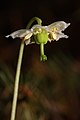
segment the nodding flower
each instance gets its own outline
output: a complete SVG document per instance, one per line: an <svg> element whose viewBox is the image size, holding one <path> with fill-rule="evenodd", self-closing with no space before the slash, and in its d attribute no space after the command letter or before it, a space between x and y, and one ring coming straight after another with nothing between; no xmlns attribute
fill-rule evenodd
<svg viewBox="0 0 80 120"><path fill-rule="evenodd" d="M55 40L57 41L61 38L67 38L69 37L62 32L71 24L69 23L67 23L63 21L57 21L59 22L55 22L47 26L42 26L37 24L31 27L33 28L29 29L24 29L18 30L14 32L9 35L6 36L7 38L11 36L13 39L16 38L18 38L23 39L26 45L34 43L39 44L42 46L47 43L48 41L50 42ZM44 50L43 47L40 48L43 49L42 51L41 49L41 60L46 61L44 60L48 60L47 59L44 54Z"/></svg>

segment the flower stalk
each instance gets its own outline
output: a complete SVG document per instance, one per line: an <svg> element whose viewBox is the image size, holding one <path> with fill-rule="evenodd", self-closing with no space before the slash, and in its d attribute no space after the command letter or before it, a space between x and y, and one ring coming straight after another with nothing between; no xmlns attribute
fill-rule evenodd
<svg viewBox="0 0 80 120"><path fill-rule="evenodd" d="M21 42L21 44L19 54L17 66L15 78L14 89L13 100L12 105L11 116L10 120L15 120L16 113L17 101L18 95L19 81L20 76L21 66L23 56L24 46L24 38ZM35 17L31 19L26 28L29 29L34 21L35 21L35 19L40 26L42 22L41 19L37 18L39 17Z"/></svg>
<svg viewBox="0 0 80 120"><path fill-rule="evenodd" d="M13 100L12 107L11 116L11 120L15 120L16 109L17 103L18 94L19 82L20 75L21 67L22 60L24 48L24 42L22 40L21 44L19 54L17 67L15 79L14 88Z"/></svg>

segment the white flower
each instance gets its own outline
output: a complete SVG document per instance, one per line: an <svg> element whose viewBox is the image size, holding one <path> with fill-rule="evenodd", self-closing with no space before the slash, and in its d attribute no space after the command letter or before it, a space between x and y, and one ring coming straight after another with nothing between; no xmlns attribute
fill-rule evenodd
<svg viewBox="0 0 80 120"><path fill-rule="evenodd" d="M24 29L18 30L14 32L9 35L5 36L7 37L11 36L13 39L16 38L24 39L24 40L26 44L27 45L31 43L35 43L35 40L31 41L31 37L37 34L42 32L42 30L45 30L47 32L48 36L48 40L46 41L51 41L49 42L56 40L56 41L60 39L61 38L67 38L69 37L62 32L63 31L70 25L70 23L66 23L63 21L57 21L59 22L55 22L47 26L34 25L31 29L27 30L29 29Z"/></svg>
<svg viewBox="0 0 80 120"><path fill-rule="evenodd" d="M69 37L62 32L70 25L70 23L66 23L63 21L57 21L59 22L55 22L47 26L35 25L30 29L24 29L18 30L14 32L9 35L5 36L8 38L10 35L13 39L18 37L19 38L23 40L26 44L26 45L34 43L39 44L40 44L40 50L41 54L40 56L40 60L43 61L47 60L47 57L44 53L44 43L45 45L48 41L50 42L55 40L57 41L61 38L67 38Z"/></svg>

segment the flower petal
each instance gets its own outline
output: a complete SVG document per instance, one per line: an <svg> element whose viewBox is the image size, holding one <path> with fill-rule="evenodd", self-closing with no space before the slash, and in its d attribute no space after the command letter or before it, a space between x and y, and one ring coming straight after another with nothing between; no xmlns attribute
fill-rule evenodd
<svg viewBox="0 0 80 120"><path fill-rule="evenodd" d="M68 38L68 36L63 33L53 33L53 36L54 40L58 41L60 38Z"/></svg>
<svg viewBox="0 0 80 120"><path fill-rule="evenodd" d="M49 25L48 26L48 30L53 32L60 31L64 31L70 24L71 23L67 23L63 21L57 21L59 22L55 22Z"/></svg>
<svg viewBox="0 0 80 120"><path fill-rule="evenodd" d="M25 41L26 46L27 45L30 44L30 39L29 39Z"/></svg>
<svg viewBox="0 0 80 120"><path fill-rule="evenodd" d="M52 40L56 40L56 41L60 39L61 38L68 38L68 36L61 32L64 31L70 24L71 23L66 23L63 21L57 21L59 22L55 22L50 25L46 26L45 27L46 31L47 30L50 43ZM51 40L50 41L50 39L51 39Z"/></svg>
<svg viewBox="0 0 80 120"><path fill-rule="evenodd" d="M21 38L25 37L26 36L31 33L31 30L21 29L22 30L18 30L14 32L9 35L6 36L7 38L11 36L13 39L18 37ZM30 35L30 37L31 37L31 36ZM28 36L28 38L29 38L29 37Z"/></svg>

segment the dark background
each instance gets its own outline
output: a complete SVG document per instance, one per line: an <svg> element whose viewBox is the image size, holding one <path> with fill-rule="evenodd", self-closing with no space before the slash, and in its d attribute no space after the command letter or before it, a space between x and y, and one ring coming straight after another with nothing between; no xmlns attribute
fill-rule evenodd
<svg viewBox="0 0 80 120"><path fill-rule="evenodd" d="M32 0L34 1L28 0L1 0L0 3L0 119L3 120L9 120L10 116L11 104L13 93L13 88L16 68L18 56L19 49L21 41L20 39L12 39L10 36L8 39L4 37L14 31L24 28L25 28L30 19L35 16L41 18L43 22L43 25L48 25L56 21L64 21L72 24L63 32L69 36L68 40L63 38L56 42L56 41L49 43L48 42L45 46L45 53L49 59L45 62L40 62L39 57L40 53L39 52L39 45L31 45L25 46L23 59L21 72L19 93L20 95L18 99L18 105L17 120L26 120L28 119L24 117L25 110L27 115L25 116L32 115L32 112L34 120L36 120L35 117L36 115L38 118L38 120L80 120L80 0ZM28 114L26 110L27 110L28 108L29 114ZM29 119L29 120L33 120L33 119Z"/></svg>

